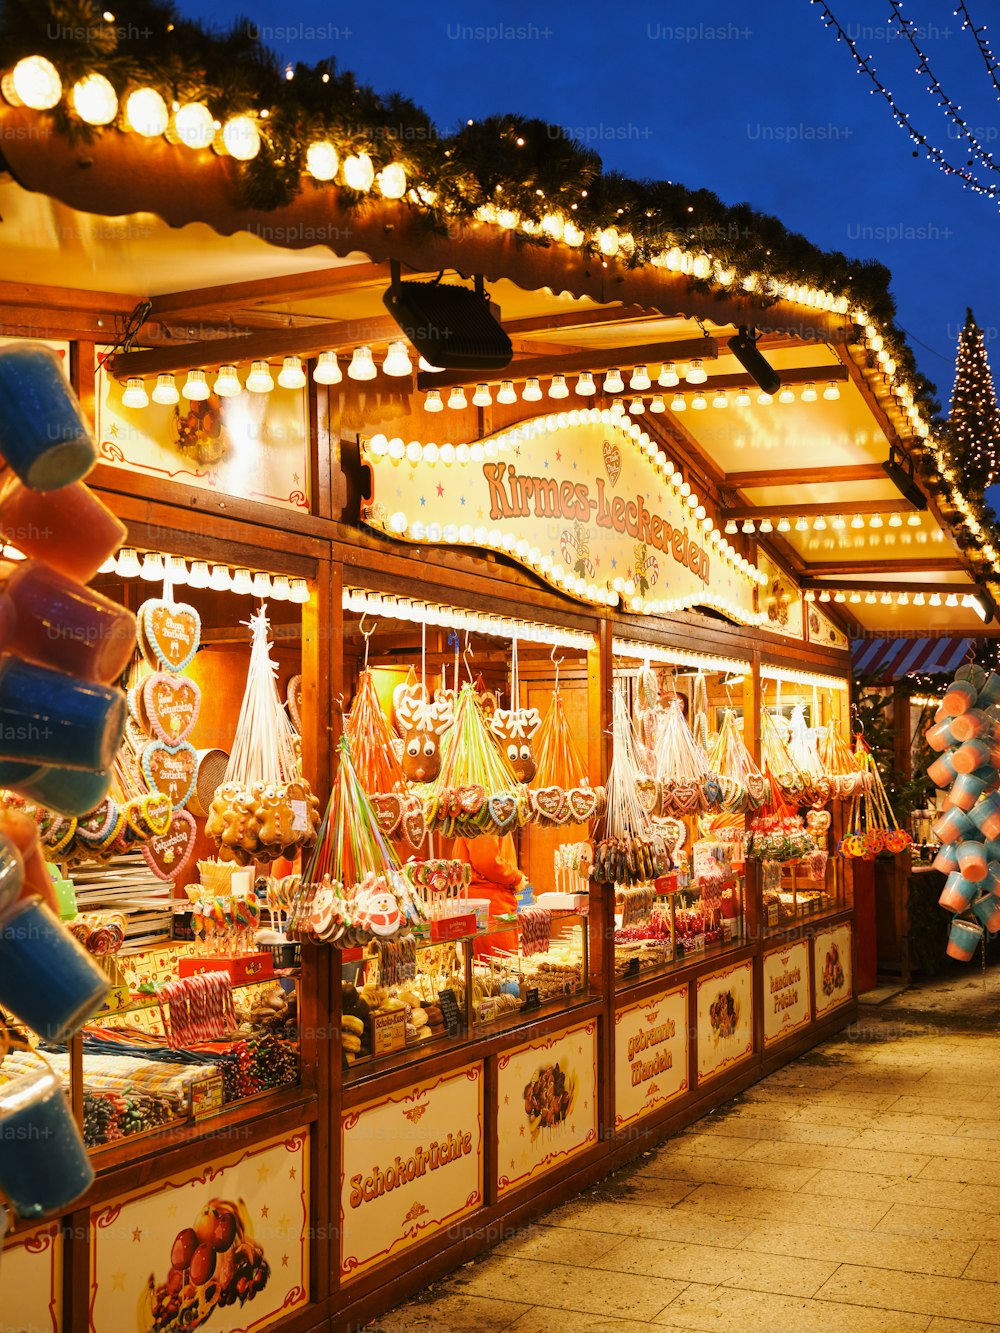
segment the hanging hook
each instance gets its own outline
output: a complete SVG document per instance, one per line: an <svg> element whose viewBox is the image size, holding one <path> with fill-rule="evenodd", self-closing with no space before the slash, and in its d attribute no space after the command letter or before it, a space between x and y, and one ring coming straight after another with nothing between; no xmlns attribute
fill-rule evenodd
<svg viewBox="0 0 1000 1333"><path fill-rule="evenodd" d="M378 621L374 622L371 628L366 631L364 627L364 623L368 613L363 613L359 625L359 630L365 641L364 664L364 669L367 670L369 657L369 641L371 637L376 631L378 627Z"/></svg>
<svg viewBox="0 0 1000 1333"><path fill-rule="evenodd" d="M462 653L462 660L471 683L473 679L472 670L469 659L474 656L474 652L471 646L469 630L465 630L465 646Z"/></svg>
<svg viewBox="0 0 1000 1333"><path fill-rule="evenodd" d="M553 693L558 692L560 668L561 664L564 659L564 655L561 655L557 658L555 654L557 645L553 644L550 654L550 660L554 663L555 675L553 689Z"/></svg>

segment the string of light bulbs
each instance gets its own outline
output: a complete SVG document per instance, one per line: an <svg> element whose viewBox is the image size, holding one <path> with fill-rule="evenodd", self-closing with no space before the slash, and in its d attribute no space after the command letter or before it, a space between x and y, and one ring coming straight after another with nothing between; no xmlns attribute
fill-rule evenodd
<svg viewBox="0 0 1000 1333"><path fill-rule="evenodd" d="M825 515L819 514L808 517L801 515L794 518L787 514L766 515L760 518L745 518L740 522L733 518L727 520L724 530L728 536L739 532L748 535L758 532L764 536L774 532L785 534L792 531L803 533L811 530L816 532L852 530L911 527L916 528L922 525L921 513L912 510L905 515L898 511L893 511L885 518L880 512L867 515L856 513L849 517L844 513ZM943 534L938 527L931 531L931 540L944 540Z"/></svg>
<svg viewBox="0 0 1000 1333"><path fill-rule="evenodd" d="M795 402L838 401L841 395L837 381L830 380L820 391L814 382L804 383L798 396L791 386L785 385L775 397L760 389L754 396L748 386L739 388L731 400L728 390L720 389L709 396L699 390L690 399L691 410L702 410L710 404L717 409L728 408L733 401L740 409L752 404L769 405L775 401L784 404ZM452 388L446 400L440 390L427 390L423 405L427 412L467 409L469 400L462 385ZM649 393L653 383L645 365L634 368L628 385L637 395ZM615 414L627 411L631 415L641 415L647 410L644 397L634 396L626 406L624 398L613 398L610 407ZM597 393L596 377L590 372L580 372L573 390L575 395L587 399ZM540 378L528 376L520 393L521 402L538 402L544 398ZM557 374L552 376L546 394L552 400L566 400L571 394L565 376ZM511 406L519 400L514 380L503 380L500 384L495 402ZM491 384L484 382L477 384L471 399L472 406L485 407L494 403ZM680 385L680 377L673 363L665 363L656 382L658 386L666 388ZM619 369L607 373L602 386L606 393L623 392L626 385ZM692 385L706 383L707 377L701 362L694 362L684 375L685 383ZM666 395L653 392L647 409L653 414L663 414L669 409ZM690 400L677 389L669 399L670 412L686 411Z"/></svg>
<svg viewBox="0 0 1000 1333"><path fill-rule="evenodd" d="M162 582L166 576L174 586L188 586L194 589L200 589L302 604L309 601L309 588L306 580L242 567L232 567L221 563L193 560L189 563L182 557L157 551L142 551L133 547L123 547L116 555L108 558L100 568L100 574L114 574L122 578L137 578L151 583Z"/></svg>
<svg viewBox="0 0 1000 1333"><path fill-rule="evenodd" d="M477 633L502 638L591 651L598 645L592 633L546 623L526 622L508 617L395 595L385 594L356 587L345 587L342 596L342 610L363 616L382 617L431 626Z"/></svg>
<svg viewBox="0 0 1000 1333"><path fill-rule="evenodd" d="M906 131L912 142L918 145L938 166L947 175L956 174L973 193L983 194L996 202L1000 198L1000 185L984 184L969 171L950 162L941 150L931 143L926 136L917 130L908 114L901 108L890 91L879 78L870 57L862 56L856 44L832 12L825 0L811 0L811 4L820 4L824 25L835 30L838 41L843 41L849 48L859 73L863 73L872 83L872 92L880 95L889 107L897 124Z"/></svg>
<svg viewBox="0 0 1000 1333"><path fill-rule="evenodd" d="M991 171L1000 171L1000 166L993 160L993 156L982 147L962 115L960 109L945 92L940 82L932 70L928 58L918 43L914 22L903 14L901 0L888 0L893 12L890 22L896 21L918 59L917 71L925 76L928 82L928 90L939 99L939 105L947 117L957 128L961 137L968 143L973 154Z"/></svg>
<svg viewBox="0 0 1000 1333"><path fill-rule="evenodd" d="M973 36L998 96L1000 96L1000 67L988 41L985 37L986 27L977 28L974 23L964 0L960 0L954 14L963 18L962 30L969 29Z"/></svg>
<svg viewBox="0 0 1000 1333"><path fill-rule="evenodd" d="M971 609L984 621L986 613L981 601L975 594L953 592L943 594L939 591L928 592L918 589L913 592L870 589L863 593L857 588L849 590L830 588L819 590L810 588L803 593L806 603L814 602L873 606L873 605L905 607L911 605L918 608L923 606Z"/></svg>

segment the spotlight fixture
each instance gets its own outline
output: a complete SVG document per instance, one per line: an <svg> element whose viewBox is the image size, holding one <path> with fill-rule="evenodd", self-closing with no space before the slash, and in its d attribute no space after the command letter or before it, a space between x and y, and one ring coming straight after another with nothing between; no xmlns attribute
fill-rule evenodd
<svg viewBox="0 0 1000 1333"><path fill-rule="evenodd" d="M638 365L633 368L629 383L629 387L634 391L644 391L652 387L647 365Z"/></svg>
<svg viewBox="0 0 1000 1333"><path fill-rule="evenodd" d="M509 365L514 354L510 339L498 320L499 311L491 304L485 291L483 275L476 275L474 288L441 283L441 275L432 282L401 282L399 262L390 260L391 283L383 298L383 303L418 353L435 367L464 370L499 370Z"/></svg>
<svg viewBox="0 0 1000 1333"><path fill-rule="evenodd" d="M764 517L760 522L758 526L760 534L770 534L773 530L773 525L771 519L768 517Z"/></svg>
<svg viewBox="0 0 1000 1333"><path fill-rule="evenodd" d="M675 363L666 361L663 365L658 378L658 383L661 387L668 388L675 388L679 383L679 379L676 368Z"/></svg>
<svg viewBox="0 0 1000 1333"><path fill-rule="evenodd" d="M624 382L619 368L613 367L606 374L603 385L605 392L615 394L623 392L624 388Z"/></svg>
<svg viewBox="0 0 1000 1333"><path fill-rule="evenodd" d="M883 470L904 497L918 510L926 510L928 502L926 497L917 484L915 479L912 460L908 460L895 445L891 445L889 459L882 464Z"/></svg>
<svg viewBox="0 0 1000 1333"><path fill-rule="evenodd" d="M581 372L578 377L574 390L577 395L588 397L593 396L596 392L596 387L592 372Z"/></svg>
<svg viewBox="0 0 1000 1333"><path fill-rule="evenodd" d="M736 335L728 340L729 349L758 386L770 395L776 394L781 385L779 376L758 350L757 339L752 328L740 326Z"/></svg>
<svg viewBox="0 0 1000 1333"><path fill-rule="evenodd" d="M704 368L703 362L699 359L695 359L690 364L685 375L685 379L688 384L695 385L705 383L707 379L707 373Z"/></svg>
<svg viewBox="0 0 1000 1333"><path fill-rule="evenodd" d="M780 533L786 533L791 531L791 522L787 516L780 516L777 526L777 531Z"/></svg>
<svg viewBox="0 0 1000 1333"><path fill-rule="evenodd" d="M741 531L745 534L753 534L755 531L755 524L753 520L748 518L743 521Z"/></svg>
<svg viewBox="0 0 1000 1333"><path fill-rule="evenodd" d="M569 392L564 375L558 374L552 377L548 392L550 397L554 399L568 398Z"/></svg>

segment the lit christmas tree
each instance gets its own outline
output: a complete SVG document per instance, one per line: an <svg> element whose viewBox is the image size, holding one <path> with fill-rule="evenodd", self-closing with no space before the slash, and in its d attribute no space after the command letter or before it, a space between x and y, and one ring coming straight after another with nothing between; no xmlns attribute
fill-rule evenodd
<svg viewBox="0 0 1000 1333"><path fill-rule="evenodd" d="M958 343L956 374L949 421L952 455L962 472L964 488L980 498L991 485L1000 480L1000 412L984 343L983 333L975 321L971 309L967 309L967 318Z"/></svg>

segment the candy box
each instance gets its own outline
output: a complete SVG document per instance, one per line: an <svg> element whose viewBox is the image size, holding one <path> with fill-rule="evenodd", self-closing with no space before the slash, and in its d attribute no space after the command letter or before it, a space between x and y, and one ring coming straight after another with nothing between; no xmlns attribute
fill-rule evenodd
<svg viewBox="0 0 1000 1333"><path fill-rule="evenodd" d="M178 974L181 978L212 971L228 971L234 984L270 980L275 976L272 955L269 951L228 957L181 957L178 962Z"/></svg>

